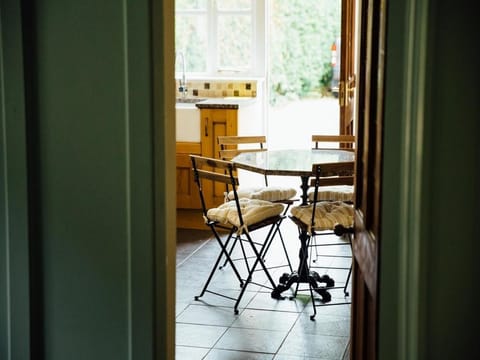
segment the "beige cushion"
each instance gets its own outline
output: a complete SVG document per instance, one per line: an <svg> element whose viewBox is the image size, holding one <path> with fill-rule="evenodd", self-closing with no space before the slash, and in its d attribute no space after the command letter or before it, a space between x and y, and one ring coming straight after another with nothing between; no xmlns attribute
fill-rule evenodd
<svg viewBox="0 0 480 360"><path fill-rule="evenodd" d="M353 225L354 211L353 206L340 202L318 202L315 211L315 216L314 229L319 231L326 230L333 230L336 225L342 225L345 227L352 227ZM303 223L310 227L312 218L313 204L310 204L306 206L296 206L291 209L291 215L299 219Z"/></svg>
<svg viewBox="0 0 480 360"><path fill-rule="evenodd" d="M292 198L296 196L297 190L293 188L288 187L272 186L264 187L244 187L246 188L238 187L237 192L239 198L246 198L263 200L268 201L274 201L287 200ZM233 200L234 196L233 191L230 191L228 195L228 200Z"/></svg>
<svg viewBox="0 0 480 360"><path fill-rule="evenodd" d="M323 186L318 188L318 194L317 199L320 201L334 201L353 202L354 187L350 185L337 185L333 186ZM310 189L308 195L309 201L313 201L314 195L314 189Z"/></svg>
<svg viewBox="0 0 480 360"><path fill-rule="evenodd" d="M273 203L261 200L242 198L239 201L244 222L247 226L257 223L270 217L276 216L282 213L284 209L284 205L279 203ZM238 227L240 227L240 223L238 215L235 201L229 201L219 206L219 207L208 210L207 217L211 220L217 221L221 223L229 223Z"/></svg>

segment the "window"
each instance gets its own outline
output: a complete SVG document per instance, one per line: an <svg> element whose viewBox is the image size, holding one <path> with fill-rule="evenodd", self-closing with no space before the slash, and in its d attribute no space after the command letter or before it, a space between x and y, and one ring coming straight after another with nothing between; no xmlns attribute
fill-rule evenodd
<svg viewBox="0 0 480 360"><path fill-rule="evenodd" d="M231 76L260 75L264 74L265 61L264 56L265 41L264 33L265 1L245 0L176 0L175 35L175 42L176 52L180 51L184 54L186 63L186 71L190 74L217 76L227 75ZM176 70L181 71L178 62Z"/></svg>

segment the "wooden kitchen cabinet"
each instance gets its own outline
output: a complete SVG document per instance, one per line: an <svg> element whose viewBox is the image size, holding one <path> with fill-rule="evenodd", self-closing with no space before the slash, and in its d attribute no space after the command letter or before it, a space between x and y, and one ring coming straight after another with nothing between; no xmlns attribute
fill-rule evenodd
<svg viewBox="0 0 480 360"><path fill-rule="evenodd" d="M200 200L197 186L194 181L191 163L189 156L191 154L201 155L201 142L176 142L176 180L177 188L176 192L177 216L177 228L200 229L205 229L205 224L202 217Z"/></svg>
<svg viewBox="0 0 480 360"><path fill-rule="evenodd" d="M176 142L176 171L177 193L177 227L184 228L188 228L205 229L205 225L200 211L201 207L198 190L193 178L193 173L191 170L191 163L189 155L194 154L218 158L219 154L219 149L216 138L220 135L238 135L238 109L234 108L202 108L200 111L200 129L201 137L200 142ZM204 192L206 203L208 208L220 205L224 200L225 186L204 182Z"/></svg>
<svg viewBox="0 0 480 360"><path fill-rule="evenodd" d="M234 136L238 134L238 107L236 108L201 108L200 115L201 113L201 151L203 156L219 158L219 147L217 143L217 137L220 136L229 135ZM206 197L206 203L207 207L219 206L224 200L225 185L209 183L211 184L204 184L204 193Z"/></svg>
<svg viewBox="0 0 480 360"><path fill-rule="evenodd" d="M176 205L177 209L200 209L201 205L197 186L194 181L191 163L189 156L190 154L201 155L201 143L185 142L176 142L176 173L177 195Z"/></svg>

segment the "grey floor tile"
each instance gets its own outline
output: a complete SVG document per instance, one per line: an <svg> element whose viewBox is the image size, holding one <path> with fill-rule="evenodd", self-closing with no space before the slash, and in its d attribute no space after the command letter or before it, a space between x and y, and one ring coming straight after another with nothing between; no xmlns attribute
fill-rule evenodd
<svg viewBox="0 0 480 360"><path fill-rule="evenodd" d="M212 349L204 359L207 360L272 360L273 356L272 354L267 354L257 353L238 351L226 350L216 349Z"/></svg>
<svg viewBox="0 0 480 360"><path fill-rule="evenodd" d="M299 316L298 313L274 311L263 310L245 309L232 324L232 327L271 330L283 330L287 331L291 329Z"/></svg>
<svg viewBox="0 0 480 360"><path fill-rule="evenodd" d="M310 320L310 314L302 313L293 327L291 332L295 333L317 335L325 335L349 337L350 335L350 320L348 317L344 317L325 315L317 315L314 321Z"/></svg>
<svg viewBox="0 0 480 360"><path fill-rule="evenodd" d="M180 314L189 306L189 302L181 302L177 301L176 304L176 309L175 307L176 313L176 317Z"/></svg>
<svg viewBox="0 0 480 360"><path fill-rule="evenodd" d="M271 298L270 292L259 292L252 300L248 305L247 308L254 309L258 309L278 311L302 312L306 304L310 299L300 296L297 299L289 300L290 291L288 290L283 293L287 297L283 300L279 300Z"/></svg>
<svg viewBox="0 0 480 360"><path fill-rule="evenodd" d="M336 316L341 317L350 317L351 311L351 304L333 305L329 303L325 305L318 305L317 308L317 317L324 315ZM311 313L313 312L313 309L310 303L305 309L304 312Z"/></svg>
<svg viewBox="0 0 480 360"><path fill-rule="evenodd" d="M207 293L197 301L193 300L195 295L199 295L219 251L219 246L215 239L203 242L193 233L186 232L183 237L178 256L184 260L177 268L176 311L177 318L176 351L178 360L203 359L241 360L248 359L306 360L321 359L341 359L349 339L350 317L350 304L342 305L323 305L318 301L316 321L311 321L309 317L313 312L308 286L292 300L287 299L293 294L295 286L283 293L285 300L275 300L270 297L271 290L255 285L249 285L240 305L240 315L234 315L233 311L234 301ZM230 266L228 265L215 274L210 290L217 291L236 298L240 291L239 283ZM282 226L282 231L294 270L298 265L298 233L295 225L286 220ZM266 264L270 266L284 262L284 253L277 238L268 254ZM336 279L336 286L343 285L344 270L324 270L317 270L320 274L327 273ZM332 302L339 303L352 300L349 297L345 298L342 289L331 289ZM275 283L283 273L291 271L287 268L270 269L269 271ZM269 281L261 270L255 274L255 280L266 285ZM348 260L337 260L329 258L329 264L348 264ZM238 268L245 277L246 268L239 263ZM341 249L348 249L347 245L332 248Z"/></svg>
<svg viewBox="0 0 480 360"><path fill-rule="evenodd" d="M233 313L233 309L235 302L234 300L208 293L197 300L192 299L190 303L193 304L207 306L218 306L229 307ZM246 290L243 295L242 299L239 305L239 309L243 309L252 299L257 293L252 291ZM241 290L217 289L224 295L237 299Z"/></svg>
<svg viewBox="0 0 480 360"><path fill-rule="evenodd" d="M230 326L237 318L232 309L228 307L210 306L193 305L189 305L176 319L177 323L185 323L205 325Z"/></svg>
<svg viewBox="0 0 480 360"><path fill-rule="evenodd" d="M183 346L176 346L175 354L175 358L179 360L200 360L204 359L205 355L211 350L208 348L191 347Z"/></svg>
<svg viewBox="0 0 480 360"><path fill-rule="evenodd" d="M215 326L210 326L190 324L186 324L176 323L176 345L181 346L187 346L200 347L211 348L225 332L227 329L227 327Z"/></svg>
<svg viewBox="0 0 480 360"><path fill-rule="evenodd" d="M258 352L274 354L278 351L283 341L287 335L287 331L277 331L253 329L233 328L229 328L221 338L215 345L215 348L219 349Z"/></svg>
<svg viewBox="0 0 480 360"><path fill-rule="evenodd" d="M321 359L336 360L341 359L348 343L348 337L331 336L304 334L297 333L290 333L278 352L279 354L312 357Z"/></svg>
<svg viewBox="0 0 480 360"><path fill-rule="evenodd" d="M291 355L277 354L274 358L273 360L317 360L320 358L314 357L297 356Z"/></svg>

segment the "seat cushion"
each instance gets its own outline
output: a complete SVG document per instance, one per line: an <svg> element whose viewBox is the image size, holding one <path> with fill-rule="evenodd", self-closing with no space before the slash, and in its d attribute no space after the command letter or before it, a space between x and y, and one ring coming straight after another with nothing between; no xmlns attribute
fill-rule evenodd
<svg viewBox="0 0 480 360"><path fill-rule="evenodd" d="M318 231L327 230L333 230L336 225L342 225L348 228L353 226L354 212L353 206L342 202L318 202L315 209L314 229ZM291 209L291 215L298 219L303 223L311 230L310 227L312 218L313 204L311 204L304 206L296 206Z"/></svg>
<svg viewBox="0 0 480 360"><path fill-rule="evenodd" d="M334 201L353 202L354 191L354 187L349 185L337 185L333 186L325 186L319 187L317 199L320 201ZM313 202L314 194L314 189L311 189L308 194L308 199Z"/></svg>
<svg viewBox="0 0 480 360"><path fill-rule="evenodd" d="M246 226L248 226L262 221L268 218L276 216L282 213L284 209L284 205L279 203L273 203L266 201L255 199L242 198L239 201L243 219ZM240 223L235 201L229 201L216 208L209 209L206 216L211 220L217 221L224 224L229 223L238 227L240 227Z"/></svg>
<svg viewBox="0 0 480 360"><path fill-rule="evenodd" d="M291 199L296 196L297 190L290 187L270 186L266 187L265 186L261 187L238 187L237 192L239 198L246 198L263 200L268 201L278 201ZM228 200L233 200L234 196L233 191L230 191L228 195Z"/></svg>

